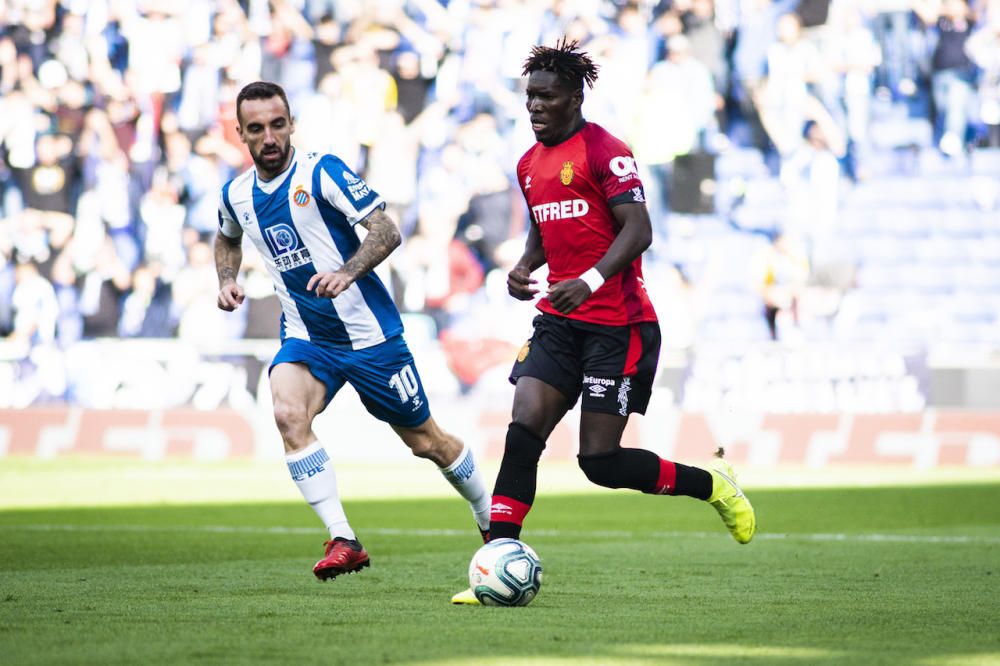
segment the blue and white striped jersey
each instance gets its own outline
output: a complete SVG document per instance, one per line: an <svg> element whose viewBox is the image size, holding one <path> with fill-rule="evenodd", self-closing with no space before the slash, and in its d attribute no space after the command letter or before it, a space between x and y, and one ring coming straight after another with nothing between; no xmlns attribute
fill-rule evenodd
<svg viewBox="0 0 1000 666"><path fill-rule="evenodd" d="M375 345L401 333L403 329L399 313L381 280L373 272L363 277L334 299L320 298L305 288L313 274L338 270L356 251L361 243L353 226L377 208L385 207L382 198L335 155L295 152L287 169L269 181L259 181L255 166L222 187L219 208L219 231L232 239L246 233L264 259L270 273L283 310L280 331L281 339L292 337L330 346L361 349Z"/></svg>

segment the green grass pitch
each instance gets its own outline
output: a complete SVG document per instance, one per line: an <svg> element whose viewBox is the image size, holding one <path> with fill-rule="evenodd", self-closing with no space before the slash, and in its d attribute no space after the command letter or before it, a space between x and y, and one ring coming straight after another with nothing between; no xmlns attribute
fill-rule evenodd
<svg viewBox="0 0 1000 666"><path fill-rule="evenodd" d="M759 533L749 546L735 544L710 506L685 498L661 498L623 492L539 497L522 538L539 552L546 571L540 595L528 608L451 607L449 596L467 585L465 571L478 540L467 507L456 499L347 502L348 513L372 557L372 568L323 584L310 575L325 535L303 503L0 510L0 664L234 663L413 664L769 664L886 663L953 664L1000 663L1000 484L915 487L749 491L758 513Z"/></svg>

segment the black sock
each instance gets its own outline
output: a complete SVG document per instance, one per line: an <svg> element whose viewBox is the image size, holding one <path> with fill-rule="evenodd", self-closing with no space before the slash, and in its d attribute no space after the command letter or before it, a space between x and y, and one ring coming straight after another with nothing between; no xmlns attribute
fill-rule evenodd
<svg viewBox="0 0 1000 666"><path fill-rule="evenodd" d="M711 474L703 469L678 463L674 463L676 470L676 484L673 494L678 495L684 495L707 501L712 494L713 484Z"/></svg>
<svg viewBox="0 0 1000 666"><path fill-rule="evenodd" d="M599 485L611 488L631 488L645 493L658 494L685 495L705 500L710 497L712 490L712 476L702 469L668 461L647 450L630 448L621 448L611 452L586 456L578 456L579 465L590 480Z"/></svg>
<svg viewBox="0 0 1000 666"><path fill-rule="evenodd" d="M534 501L537 481L537 465L545 446L543 441L521 424L512 421L508 428L504 454L494 487L491 511L490 538L518 538L525 517Z"/></svg>

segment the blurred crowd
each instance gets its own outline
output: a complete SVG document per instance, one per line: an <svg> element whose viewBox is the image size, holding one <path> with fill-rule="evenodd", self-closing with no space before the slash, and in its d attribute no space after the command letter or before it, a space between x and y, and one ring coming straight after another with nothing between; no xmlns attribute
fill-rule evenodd
<svg viewBox="0 0 1000 666"><path fill-rule="evenodd" d="M0 335L41 359L80 340L106 337L205 340L275 337L279 309L268 277L252 251L244 254L248 306L229 316L215 308L217 287L211 247L219 189L251 162L235 131L235 95L246 82L265 78L285 86L296 121L295 145L338 154L383 195L406 240L384 268L401 310L433 318L435 336L458 353L455 371L464 382L473 383L482 367L520 341L528 327L510 324L531 315L505 298L505 272L521 252L527 215L512 173L518 157L533 141L523 104L521 65L533 44L552 44L562 35L578 40L602 67L596 89L586 91L585 116L629 141L642 167L654 223L661 232L671 206L671 184L677 156L742 148L759 151L794 196L789 226L800 218L821 229L835 206L840 181L865 177L872 103L887 100L931 121L934 146L946 157L1000 142L1000 4L970 4L961 0L5 0L0 12Z"/></svg>

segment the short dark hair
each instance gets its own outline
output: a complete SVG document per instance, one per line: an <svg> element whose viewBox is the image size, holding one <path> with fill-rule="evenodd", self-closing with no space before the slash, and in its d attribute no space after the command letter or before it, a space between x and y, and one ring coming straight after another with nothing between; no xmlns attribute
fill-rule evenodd
<svg viewBox="0 0 1000 666"><path fill-rule="evenodd" d="M243 100L269 99L274 97L278 97L282 100L290 119L291 115L290 108L285 92L281 86L272 82L262 81L256 81L244 86L237 95L236 104L237 119L241 122L240 111Z"/></svg>
<svg viewBox="0 0 1000 666"><path fill-rule="evenodd" d="M594 63L587 53L579 50L577 40L568 41L565 37L556 43L555 48L537 45L532 48L531 55L525 60L522 73L527 76L536 71L546 71L555 73L560 80L571 88L582 90L585 82L591 89L598 76L599 66Z"/></svg>

